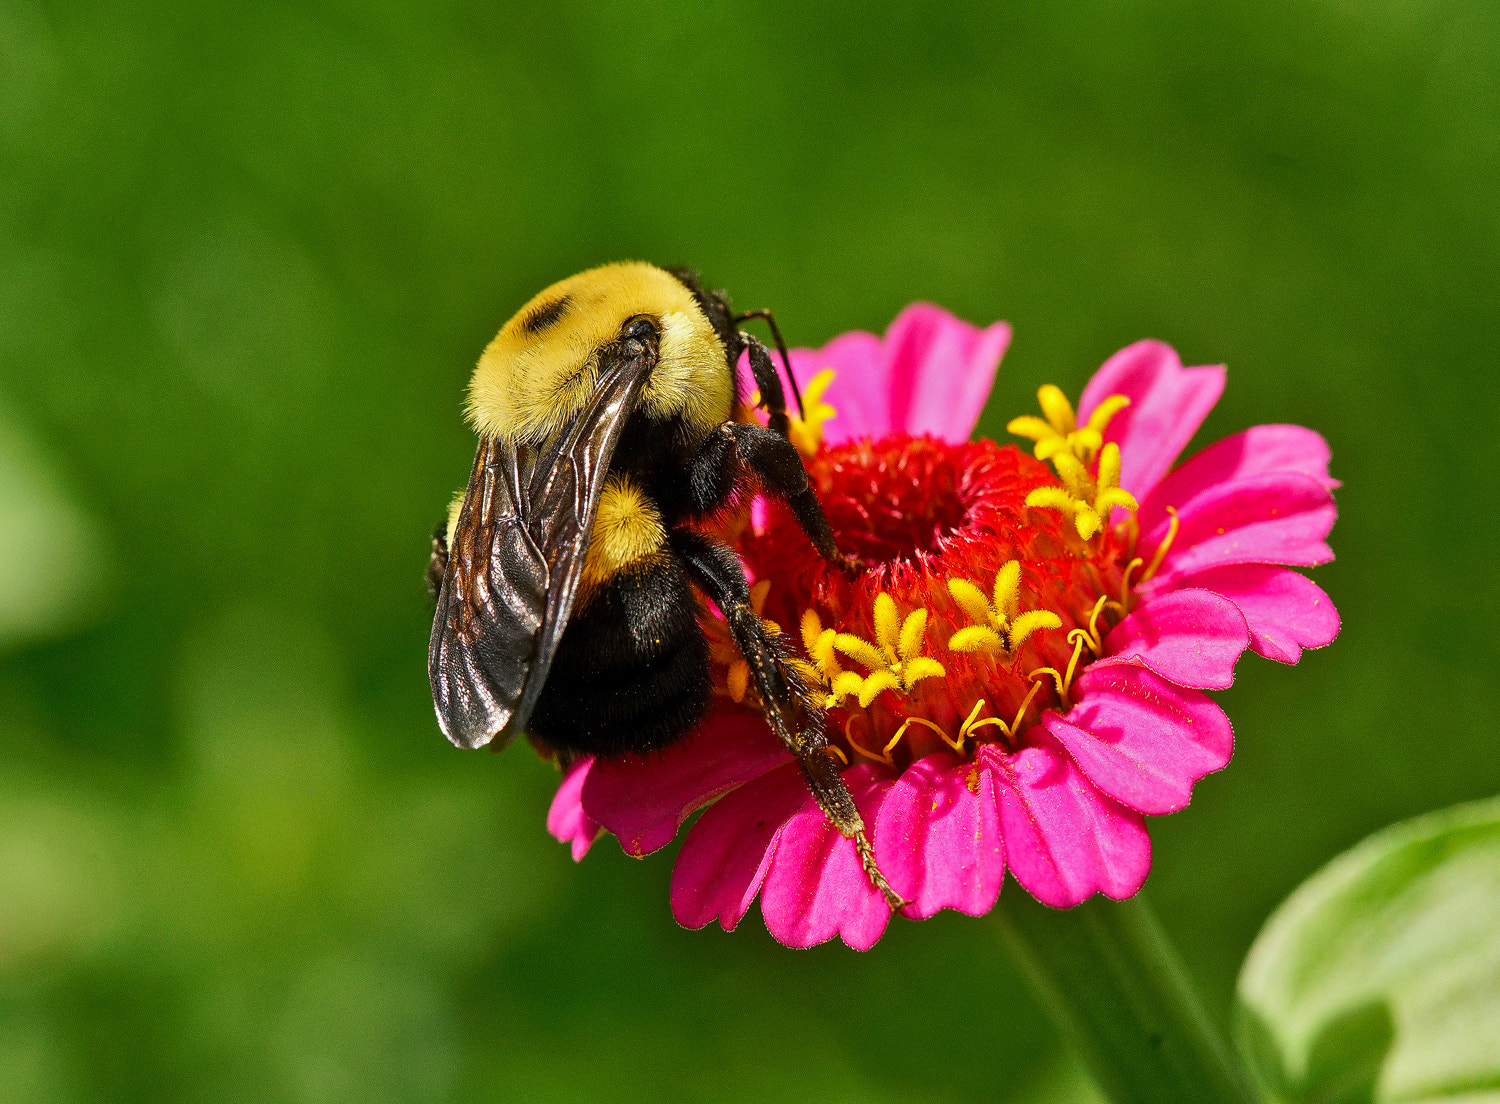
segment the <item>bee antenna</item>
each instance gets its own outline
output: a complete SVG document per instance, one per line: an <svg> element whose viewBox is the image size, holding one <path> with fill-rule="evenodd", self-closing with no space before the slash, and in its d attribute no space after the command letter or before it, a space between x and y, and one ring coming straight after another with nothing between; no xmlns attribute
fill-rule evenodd
<svg viewBox="0 0 1500 1104"><path fill-rule="evenodd" d="M799 418L806 418L799 386L793 372L788 350L771 310L767 309L758 309L744 312L734 317L734 321L736 325L753 318L763 319L768 325L776 348L784 364L784 369L798 407Z"/></svg>

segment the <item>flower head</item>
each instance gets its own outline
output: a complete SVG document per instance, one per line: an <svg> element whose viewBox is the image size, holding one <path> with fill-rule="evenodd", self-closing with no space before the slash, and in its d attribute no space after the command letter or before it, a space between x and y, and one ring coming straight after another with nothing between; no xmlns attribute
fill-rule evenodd
<svg viewBox="0 0 1500 1104"><path fill-rule="evenodd" d="M1332 559L1324 540L1335 519L1324 441L1295 426L1256 426L1170 469L1223 388L1222 368L1183 368L1169 346L1143 341L1111 357L1085 389L1077 412L1056 387L1040 391L1041 414L1009 423L1034 449L969 440L1009 329L977 330L930 306L904 311L883 340L857 333L792 357L805 379L830 366L799 445L840 546L867 565L856 577L821 561L787 510L772 503L729 531L756 587L757 612L799 638L807 669L824 691L831 750L872 834L876 860L914 919L948 908L978 915L993 907L1006 870L1044 904L1071 907L1098 891L1120 899L1138 890L1151 864L1144 818L1185 807L1196 780L1228 763L1233 742L1227 717L1203 691L1227 687L1245 648L1288 663L1337 634L1337 614L1320 588L1290 568ZM735 927L759 893L766 924L781 942L803 947L838 935L857 949L873 945L891 917L888 905L807 790L794 759L772 738L727 653L715 710L683 743L649 759L584 762L562 783L549 824L581 854L603 826L636 855L664 846L693 812L708 805L687 835L673 872L672 909L683 925Z"/></svg>

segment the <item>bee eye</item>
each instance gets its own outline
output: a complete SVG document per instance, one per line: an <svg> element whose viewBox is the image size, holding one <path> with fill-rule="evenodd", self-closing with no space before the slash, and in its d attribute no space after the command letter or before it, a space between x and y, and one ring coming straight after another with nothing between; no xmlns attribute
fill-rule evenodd
<svg viewBox="0 0 1500 1104"><path fill-rule="evenodd" d="M631 320L624 328L623 335L627 339L645 340L657 335L657 326L651 319L642 317Z"/></svg>

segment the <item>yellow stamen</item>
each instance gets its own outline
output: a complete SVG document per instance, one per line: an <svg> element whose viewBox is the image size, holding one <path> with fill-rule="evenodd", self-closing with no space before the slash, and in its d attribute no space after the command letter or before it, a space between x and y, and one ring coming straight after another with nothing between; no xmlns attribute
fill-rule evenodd
<svg viewBox="0 0 1500 1104"><path fill-rule="evenodd" d="M834 642L837 634L832 628L824 629L815 610L810 608L805 610L800 620L800 630L804 648L814 663L817 677L826 684L831 684L844 671L838 661Z"/></svg>
<svg viewBox="0 0 1500 1104"><path fill-rule="evenodd" d="M1058 435L1065 435L1074 431L1076 427L1075 413L1071 404L1062 390L1055 385L1045 384L1038 391L1039 404L1052 428Z"/></svg>
<svg viewBox="0 0 1500 1104"><path fill-rule="evenodd" d="M1021 723L1032 700L1040 688L1040 683L1033 682L1032 687L1022 702L1007 734L1013 738L1020 729Z"/></svg>
<svg viewBox="0 0 1500 1104"><path fill-rule="evenodd" d="M1128 614L1130 606L1131 575L1135 570L1143 565L1144 561L1139 557L1134 557L1126 567L1122 576L1120 603L1122 610Z"/></svg>
<svg viewBox="0 0 1500 1104"><path fill-rule="evenodd" d="M948 646L954 652L985 652L991 654L998 654L1005 649L1005 642L1001 636L988 626L978 625L970 625L959 630L949 639Z"/></svg>
<svg viewBox="0 0 1500 1104"><path fill-rule="evenodd" d="M975 704L961 726L959 736L960 746L970 731L980 713L987 705L986 700L981 698Z"/></svg>
<svg viewBox="0 0 1500 1104"><path fill-rule="evenodd" d="M1119 446L1110 441L1100 451L1097 477L1091 477L1082 462L1071 452L1059 452L1051 457L1064 488L1042 486L1034 489L1026 497L1026 505L1035 508L1055 509L1073 518L1079 537L1086 541L1101 530L1111 511L1117 506L1133 512L1139 508L1132 494L1116 486L1120 472Z"/></svg>
<svg viewBox="0 0 1500 1104"><path fill-rule="evenodd" d="M1061 626L1061 618L1050 610L1032 610L1018 616L1012 623L1010 630L1010 642L1012 651L1019 648L1026 639L1036 632Z"/></svg>
<svg viewBox="0 0 1500 1104"><path fill-rule="evenodd" d="M1052 611L1035 610L1019 614L1021 570L1019 560L1009 560L997 572L990 600L974 582L960 578L951 578L946 582L949 593L974 624L961 628L949 638L948 647L953 651L994 655L1013 652L1029 636L1042 629L1059 627L1062 620Z"/></svg>
<svg viewBox="0 0 1500 1104"><path fill-rule="evenodd" d="M748 685L750 673L748 664L742 660L731 665L727 673L726 682L732 700L738 703L743 701Z"/></svg>
<svg viewBox="0 0 1500 1104"><path fill-rule="evenodd" d="M900 679L890 670L883 669L875 671L865 680L858 694L858 700L862 708L868 708L879 694L888 689L898 691L901 687Z"/></svg>
<svg viewBox="0 0 1500 1104"><path fill-rule="evenodd" d="M890 659L895 660L894 648L900 631L901 624L898 612L894 601L888 593L882 591L875 596L873 608L873 618L876 640Z"/></svg>
<svg viewBox="0 0 1500 1104"><path fill-rule="evenodd" d="M908 663L913 662L920 654L928 616L927 610L925 608L916 610L907 617L900 630L897 649L902 661Z"/></svg>
<svg viewBox="0 0 1500 1104"><path fill-rule="evenodd" d="M1067 669L1063 690L1063 699L1067 701L1073 679L1083 647L1083 640L1075 641L1075 647Z"/></svg>
<svg viewBox="0 0 1500 1104"><path fill-rule="evenodd" d="M823 632L821 621L816 611L810 608L804 611L801 617L799 626L804 647L809 655L813 655L816 644Z"/></svg>
<svg viewBox="0 0 1500 1104"><path fill-rule="evenodd" d="M1066 454L1085 465L1091 463L1103 445L1103 437L1113 417L1131 401L1123 395L1111 395L1093 411L1086 426L1077 427L1074 410L1063 392L1053 385L1044 385L1038 392L1038 400L1046 419L1028 415L1012 419L1007 426L1007 432L1034 440L1034 455L1040 460L1055 460L1057 456Z"/></svg>
<svg viewBox="0 0 1500 1104"><path fill-rule="evenodd" d="M962 745L965 740L980 728L988 726L999 727L1008 739L1014 739L1019 730L1031 702L1041 687L1041 682L1033 681L1031 688L1021 704L1012 722L1008 724L1001 718L995 717L976 719L978 715L987 705L987 701L981 698L974 706L960 730L957 750L962 751ZM1042 670L1055 674L1050 668Z"/></svg>
<svg viewBox="0 0 1500 1104"><path fill-rule="evenodd" d="M805 418L792 411L788 412L789 427L788 436L801 455L809 458L816 453L822 441L824 423L836 415L836 409L822 399L835 376L835 372L831 367L818 373L802 390L803 406Z"/></svg>
<svg viewBox="0 0 1500 1104"><path fill-rule="evenodd" d="M882 763L888 766L895 766L892 757L887 754L877 754L867 750L850 736L846 738L851 748L859 754L873 761Z"/></svg>
<svg viewBox="0 0 1500 1104"><path fill-rule="evenodd" d="M1053 680L1060 699L1066 704L1066 696L1063 677L1055 668L1048 666L1035 669L1029 673L1028 678L1035 680L1040 676L1050 676Z"/></svg>
<svg viewBox="0 0 1500 1104"><path fill-rule="evenodd" d="M921 680L946 677L946 670L940 662L922 653L928 617L926 608L917 608L903 619L889 593L881 592L875 598L872 612L876 638L875 644L853 634L823 630L815 614L803 614L803 637L825 675L829 672L823 658L830 640L832 647L868 670L870 674L864 677L852 672L843 671L830 675L831 691L827 704L831 709L848 696L856 696L861 706L868 708L880 693L890 689L898 694L909 693ZM817 637L812 639L812 629L819 629Z"/></svg>
<svg viewBox="0 0 1500 1104"><path fill-rule="evenodd" d="M854 661L871 670L878 670L887 667L886 659L876 647L861 638L849 633L837 633L833 641L836 648Z"/></svg>
<svg viewBox="0 0 1500 1104"><path fill-rule="evenodd" d="M1130 405L1130 398L1120 394L1114 394L1103 400L1090 416L1087 428L1102 436L1116 414Z"/></svg>
<svg viewBox="0 0 1500 1104"><path fill-rule="evenodd" d="M1012 559L1003 564L996 577L993 589L993 607L995 612L1008 619L1015 619L1019 608L1021 566L1019 560Z"/></svg>
<svg viewBox="0 0 1500 1104"><path fill-rule="evenodd" d="M991 615L991 604L981 589L969 580L955 577L947 580L947 588L954 599L973 622L980 625L988 623Z"/></svg>
<svg viewBox="0 0 1500 1104"><path fill-rule="evenodd" d="M893 737L885 746L884 751L888 755L905 733L908 727L914 724L920 725L934 732L949 746L957 752L962 753L962 734L957 742L942 728L936 724L923 718L917 717L908 717L903 722Z"/></svg>
<svg viewBox="0 0 1500 1104"><path fill-rule="evenodd" d="M838 705L842 698L851 695L858 695L863 685L864 680L856 673L848 671L842 671L831 682L830 688L832 692L825 701L825 708L832 708Z"/></svg>
<svg viewBox="0 0 1500 1104"><path fill-rule="evenodd" d="M1050 383L1040 389L1037 396L1046 420L1031 415L1019 417L1007 424L1008 432L1034 440L1034 456L1052 463L1064 488L1036 488L1025 500L1033 508L1057 510L1072 519L1080 538L1087 541L1103 528L1114 508L1137 509L1135 498L1118 486L1120 463L1118 445L1102 441L1112 417L1130 404L1124 395L1111 395L1094 410L1087 425L1077 429L1075 411L1062 391ZM1091 476L1087 468L1098 456L1098 474Z"/></svg>
<svg viewBox="0 0 1500 1104"><path fill-rule="evenodd" d="M1169 516L1169 531L1157 549L1150 564L1138 582L1143 584L1152 578L1160 566L1177 535L1180 523L1177 510L1169 505L1166 509Z"/></svg>

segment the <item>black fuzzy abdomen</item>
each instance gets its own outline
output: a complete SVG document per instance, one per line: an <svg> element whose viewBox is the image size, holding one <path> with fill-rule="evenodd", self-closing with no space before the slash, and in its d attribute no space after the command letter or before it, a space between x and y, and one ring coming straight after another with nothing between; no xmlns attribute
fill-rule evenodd
<svg viewBox="0 0 1500 1104"><path fill-rule="evenodd" d="M554 747L578 753L606 755L661 749L683 736L707 711L711 694L708 649L696 617L697 605L679 564L665 551L636 569L620 573L601 586L582 608L574 611L561 638L547 680L527 726L531 733Z"/></svg>

